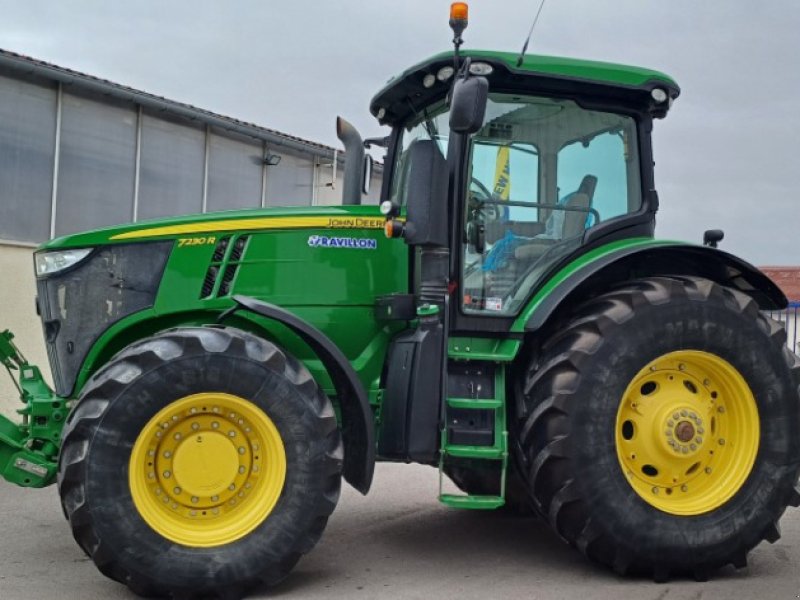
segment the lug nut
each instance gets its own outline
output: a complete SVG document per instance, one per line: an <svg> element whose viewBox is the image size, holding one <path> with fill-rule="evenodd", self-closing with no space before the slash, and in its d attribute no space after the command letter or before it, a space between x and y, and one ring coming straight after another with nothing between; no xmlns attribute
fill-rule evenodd
<svg viewBox="0 0 800 600"><path fill-rule="evenodd" d="M686 417L688 416L688 412L686 410L683 410L679 412L682 417Z"/></svg>
<svg viewBox="0 0 800 600"><path fill-rule="evenodd" d="M191 498L191 502L194 504L198 503L199 502L199 498L194 496Z"/></svg>
<svg viewBox="0 0 800 600"><path fill-rule="evenodd" d="M721 445L725 445L725 440L724 438L720 438L718 442L720 446Z"/></svg>
<svg viewBox="0 0 800 600"><path fill-rule="evenodd" d="M697 444L701 444L703 441L702 437L698 436L697 436L695 440Z"/></svg>
<svg viewBox="0 0 800 600"><path fill-rule="evenodd" d="M170 478L171 476L171 472L167 470L168 471L164 471L163 474L164 478Z"/></svg>
<svg viewBox="0 0 800 600"><path fill-rule="evenodd" d="M672 427L674 427L674 421L670 419L667 423L667 426L671 428Z"/></svg>
<svg viewBox="0 0 800 600"><path fill-rule="evenodd" d="M175 487L173 490L174 494L178 495L181 494L182 491L180 487Z"/></svg>

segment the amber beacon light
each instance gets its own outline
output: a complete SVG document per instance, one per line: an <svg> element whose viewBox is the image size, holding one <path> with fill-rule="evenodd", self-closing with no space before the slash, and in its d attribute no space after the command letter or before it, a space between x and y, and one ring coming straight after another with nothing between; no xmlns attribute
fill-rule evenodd
<svg viewBox="0 0 800 600"><path fill-rule="evenodd" d="M463 2L455 2L451 4L450 13L450 19L457 21L462 21L466 24L468 20L468 4Z"/></svg>
<svg viewBox="0 0 800 600"><path fill-rule="evenodd" d="M455 2L451 4L449 24L454 33L454 37L453 41L455 48L455 52L456 62L458 59L458 52L460 47L463 42L462 35L468 24L468 7L467 3L461 2Z"/></svg>

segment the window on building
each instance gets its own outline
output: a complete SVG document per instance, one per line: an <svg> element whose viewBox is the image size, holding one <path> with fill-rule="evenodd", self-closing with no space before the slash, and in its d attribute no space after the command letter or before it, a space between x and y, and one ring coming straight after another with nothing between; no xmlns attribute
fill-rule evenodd
<svg viewBox="0 0 800 600"><path fill-rule="evenodd" d="M49 238L56 120L56 86L47 87L0 76L0 239L29 242L39 242Z"/></svg>
<svg viewBox="0 0 800 600"><path fill-rule="evenodd" d="M151 116L145 113L142 121L138 220L202 212L203 177L205 156L205 129L200 127L175 123Z"/></svg>
<svg viewBox="0 0 800 600"><path fill-rule="evenodd" d="M135 172L137 114L133 106L118 106L105 101L99 102L63 93L55 233L61 235L128 222L132 219Z"/></svg>
<svg viewBox="0 0 800 600"><path fill-rule="evenodd" d="M242 139L235 139L231 136L223 136L212 131L209 143L209 151L207 205L207 210L211 211L257 207L261 206L263 159L264 153L263 144Z"/></svg>
<svg viewBox="0 0 800 600"><path fill-rule="evenodd" d="M301 158L286 154L283 154L279 164L267 167L266 184L267 205L272 206L295 206L310 205L312 201L312 196L314 181L313 171L314 167L313 162L306 158Z"/></svg>

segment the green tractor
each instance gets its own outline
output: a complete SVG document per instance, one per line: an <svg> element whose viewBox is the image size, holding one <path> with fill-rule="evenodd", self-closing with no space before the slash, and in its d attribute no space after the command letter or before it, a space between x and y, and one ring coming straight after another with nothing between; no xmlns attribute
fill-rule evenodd
<svg viewBox="0 0 800 600"><path fill-rule="evenodd" d="M783 309L788 301L756 267L715 248L721 232L709 231L703 246L652 239L657 208L651 140L654 119L664 118L680 91L673 79L656 71L592 61L458 49L466 19L458 2L453 17L457 48L417 64L389 82L372 100L371 112L392 134L364 142L344 120L337 124L347 152L344 206L225 212L126 225L53 239L35 253L38 300L55 391L24 358L7 331L0 335L0 361L16 374L23 404L21 424L0 418L0 474L18 486L41 487L57 482L63 508L77 542L103 573L142 595L194 597L243 595L254 586L276 584L316 545L339 498L341 478L366 495L377 460L436 466L462 493L438 493L442 503L464 509L533 510L582 554L621 573L704 578L723 565L745 566L747 553L763 540L776 541L780 515L800 501L796 485L800 468L800 361L786 348L784 330L761 311ZM387 149L380 207L361 205L365 168L364 145Z"/></svg>

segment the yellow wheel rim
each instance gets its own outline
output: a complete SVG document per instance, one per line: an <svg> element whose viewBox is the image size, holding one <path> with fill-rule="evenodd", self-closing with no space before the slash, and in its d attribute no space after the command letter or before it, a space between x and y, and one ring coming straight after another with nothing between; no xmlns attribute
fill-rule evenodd
<svg viewBox="0 0 800 600"><path fill-rule="evenodd" d="M221 393L202 393L185 397L169 404L145 425L135 442L129 463L129 483L133 501L140 515L154 531L173 542L192 547L213 547L231 543L246 536L264 521L275 507L283 488L286 474L286 455L279 432L269 416L250 402L237 396Z"/></svg>
<svg viewBox="0 0 800 600"><path fill-rule="evenodd" d="M667 513L686 516L703 514L717 509L737 493L751 472L758 452L760 431L758 409L752 392L743 377L731 364L714 354L687 350L665 354L646 365L628 385L617 413L615 437L618 460L627 480L639 496L652 506Z"/></svg>

